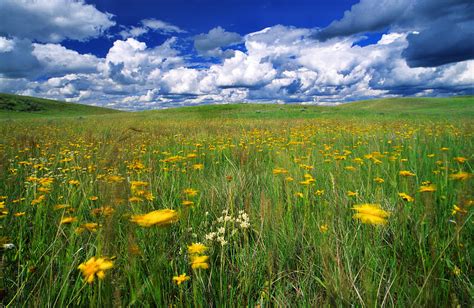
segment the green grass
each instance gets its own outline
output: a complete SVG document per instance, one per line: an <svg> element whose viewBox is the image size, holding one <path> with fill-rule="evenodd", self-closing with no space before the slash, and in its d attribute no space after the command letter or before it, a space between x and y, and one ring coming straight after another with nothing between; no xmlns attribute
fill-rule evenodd
<svg viewBox="0 0 474 308"><path fill-rule="evenodd" d="M0 93L0 119L36 118L53 117L64 117L98 115L117 113L120 111L106 108L57 101L32 97L9 94Z"/></svg>
<svg viewBox="0 0 474 308"><path fill-rule="evenodd" d="M12 243L14 248L0 250L0 306L175 306L179 307L236 306L380 306L471 307L473 303L474 250L473 245L473 133L472 98L454 98L444 100L427 100L431 107L422 110L419 99L368 101L336 107L307 107L267 105L236 105L208 106L74 118L68 117L49 117L0 122L0 203L0 244ZM113 257L114 267L105 272L105 279L86 284L77 266L93 257ZM173 209L179 212L179 221L166 226L139 227L130 217L159 209ZM353 218L354 205L374 202L390 213L386 225L369 225ZM187 248L193 242L202 242L208 247L209 269L192 269ZM250 228L242 228L238 221L225 220L223 210L235 219L243 210L250 218ZM205 238L211 232L218 232L221 227L227 244ZM178 287L171 279L182 272L191 278ZM100 224L96 231L75 232L85 223ZM464 117L448 111L453 102L463 109ZM436 186L435 192L419 192L428 181ZM468 176L463 180L454 180L449 176L461 172ZM188 196L182 192L188 188L197 189L197 196ZM413 196L414 202L402 201L400 192ZM133 181L146 182L140 189L132 189ZM59 224L64 217L76 218L71 224ZM405 177L398 173L404 170L410 170L415 176ZM184 200L195 202L193 207L182 206ZM275 168L283 168L288 173L274 174ZM315 180L306 185L308 176ZM151 193L153 200L143 198Z"/></svg>

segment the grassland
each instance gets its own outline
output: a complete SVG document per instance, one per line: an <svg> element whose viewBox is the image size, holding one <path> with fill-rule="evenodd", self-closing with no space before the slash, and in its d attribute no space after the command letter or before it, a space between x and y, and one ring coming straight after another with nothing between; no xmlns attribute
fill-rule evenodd
<svg viewBox="0 0 474 308"><path fill-rule="evenodd" d="M0 93L0 119L34 118L84 116L118 113L119 111L111 109L73 103L69 103L52 100L10 94Z"/></svg>
<svg viewBox="0 0 474 308"><path fill-rule="evenodd" d="M2 259L0 273L1 304L15 306L286 306L473 306L473 196L472 173L473 145L473 97L436 100L416 99L369 101L334 107L262 105L233 105L190 107L157 111L74 117L13 118L0 122L0 185ZM366 213L355 214L365 204Z"/></svg>

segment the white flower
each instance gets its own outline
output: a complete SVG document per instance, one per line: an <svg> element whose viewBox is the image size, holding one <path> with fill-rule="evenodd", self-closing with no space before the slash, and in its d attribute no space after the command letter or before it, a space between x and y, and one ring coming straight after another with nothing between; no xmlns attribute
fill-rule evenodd
<svg viewBox="0 0 474 308"><path fill-rule="evenodd" d="M15 247L15 245L11 243L5 243L7 244L3 244L3 249L7 250L12 249L16 248Z"/></svg>
<svg viewBox="0 0 474 308"><path fill-rule="evenodd" d="M218 227L218 233L221 234L225 233L225 228L224 227L220 227L219 229Z"/></svg>
<svg viewBox="0 0 474 308"><path fill-rule="evenodd" d="M216 235L216 234L215 232L212 232L208 233L206 236L205 234L205 239L211 241L213 240Z"/></svg>

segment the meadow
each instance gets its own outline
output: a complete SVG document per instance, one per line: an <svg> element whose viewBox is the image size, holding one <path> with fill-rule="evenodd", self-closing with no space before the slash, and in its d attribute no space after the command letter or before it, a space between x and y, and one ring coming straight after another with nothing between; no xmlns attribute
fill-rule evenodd
<svg viewBox="0 0 474 308"><path fill-rule="evenodd" d="M428 101L424 100L364 102L337 107L319 107L264 105L232 105L192 107L149 112L98 114L87 116L12 116L9 112L0 123L0 238L1 244L0 301L5 306L195 306L199 307L216 306L384 306L473 307L473 190L472 179L474 98Z"/></svg>

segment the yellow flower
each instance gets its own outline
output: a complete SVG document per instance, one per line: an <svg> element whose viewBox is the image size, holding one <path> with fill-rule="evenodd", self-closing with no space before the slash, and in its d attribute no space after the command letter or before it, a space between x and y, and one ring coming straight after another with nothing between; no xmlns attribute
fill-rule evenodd
<svg viewBox="0 0 474 308"><path fill-rule="evenodd" d="M455 264L453 271L454 275L459 276L460 276L461 272L461 271Z"/></svg>
<svg viewBox="0 0 474 308"><path fill-rule="evenodd" d="M319 229L321 233L326 233L328 230L328 225L326 224L322 224L324 225L319 226Z"/></svg>
<svg viewBox="0 0 474 308"><path fill-rule="evenodd" d="M403 170L398 173L400 174L398 175L407 177L411 176L415 176L415 174L410 171L404 170Z"/></svg>
<svg viewBox="0 0 474 308"><path fill-rule="evenodd" d="M304 194L301 192L296 192L295 195L296 196L300 198L304 198Z"/></svg>
<svg viewBox="0 0 474 308"><path fill-rule="evenodd" d="M77 218L73 217L64 217L62 220L61 218L60 225L73 223L73 222L77 221Z"/></svg>
<svg viewBox="0 0 474 308"><path fill-rule="evenodd" d="M92 283L96 276L101 280L105 278L105 271L113 267L113 263L110 259L106 258L99 258L93 257L86 262L79 265L78 268L82 273L87 283Z"/></svg>
<svg viewBox="0 0 474 308"><path fill-rule="evenodd" d="M273 170L273 174L286 174L289 172L285 169L281 168L276 168L274 169Z"/></svg>
<svg viewBox="0 0 474 308"><path fill-rule="evenodd" d="M456 215L458 213L462 214L466 214L467 212L466 210L461 208L456 205L453 205L452 215Z"/></svg>
<svg viewBox="0 0 474 308"><path fill-rule="evenodd" d="M413 202L414 200L414 198L405 193L398 193L399 196L405 201L409 202Z"/></svg>
<svg viewBox="0 0 474 308"><path fill-rule="evenodd" d="M96 196L93 196L89 197L90 202L91 201L95 201L98 200L98 197Z"/></svg>
<svg viewBox="0 0 474 308"><path fill-rule="evenodd" d="M424 185L420 187L419 192L435 192L436 190L436 186L433 184L427 184L429 185Z"/></svg>
<svg viewBox="0 0 474 308"><path fill-rule="evenodd" d="M99 225L98 223L84 223L84 224L77 228L76 228L75 232L78 234L80 234L86 230L87 230L90 232L96 232Z"/></svg>
<svg viewBox="0 0 474 308"><path fill-rule="evenodd" d="M386 218L390 215L387 211L383 210L380 206L380 204L362 204L358 205L355 205L352 209L356 211L357 213L353 215L353 219L359 219L362 223L376 225L385 225L387 222Z"/></svg>
<svg viewBox="0 0 474 308"><path fill-rule="evenodd" d="M131 217L131 221L143 227L149 227L155 225L159 226L163 226L168 225L175 222L179 219L178 213L174 210L168 209L164 209L160 210L156 210L146 214L140 215L134 215Z"/></svg>
<svg viewBox="0 0 474 308"><path fill-rule="evenodd" d="M194 170L203 170L204 168L204 164L195 164L192 166Z"/></svg>
<svg viewBox="0 0 474 308"><path fill-rule="evenodd" d="M454 160L459 163L465 163L468 159L464 157L455 157Z"/></svg>
<svg viewBox="0 0 474 308"><path fill-rule="evenodd" d="M67 182L71 185L75 185L76 186L80 184L81 183L77 180L70 180Z"/></svg>
<svg viewBox="0 0 474 308"><path fill-rule="evenodd" d="M184 282L190 280L190 277L188 276L184 273L178 276L174 276L172 279L177 285L179 285Z"/></svg>
<svg viewBox="0 0 474 308"><path fill-rule="evenodd" d="M16 217L20 217L25 215L25 212L16 212L18 213L14 213L15 218Z"/></svg>
<svg viewBox="0 0 474 308"><path fill-rule="evenodd" d="M183 200L181 204L184 206L193 206L194 204L194 202L192 201L187 200Z"/></svg>
<svg viewBox="0 0 474 308"><path fill-rule="evenodd" d="M192 244L188 246L188 252L190 255L201 254L209 248L207 247L201 243L192 243Z"/></svg>
<svg viewBox="0 0 474 308"><path fill-rule="evenodd" d="M347 192L347 196L351 197L355 197L359 195L358 194L357 192L349 191Z"/></svg>
<svg viewBox="0 0 474 308"><path fill-rule="evenodd" d="M38 198L34 199L31 201L31 205L35 205L40 203L46 199L46 196L44 195L40 195Z"/></svg>
<svg viewBox="0 0 474 308"><path fill-rule="evenodd" d="M199 191L191 188L188 188L184 190L183 193L188 196L191 197L196 196L198 192Z"/></svg>
<svg viewBox="0 0 474 308"><path fill-rule="evenodd" d="M450 174L449 177L452 180L456 180L463 181L469 179L471 176L472 175L466 172L461 172L454 174Z"/></svg>
<svg viewBox="0 0 474 308"><path fill-rule="evenodd" d="M191 265L192 269L207 269L209 268L209 264L207 263L209 258L209 256L191 256Z"/></svg>
<svg viewBox="0 0 474 308"><path fill-rule="evenodd" d="M384 179L380 178L381 177L376 177L374 180L375 182L380 184L383 183L384 183Z"/></svg>
<svg viewBox="0 0 474 308"><path fill-rule="evenodd" d="M316 190L315 195L320 196L324 195L325 191L323 190Z"/></svg>

